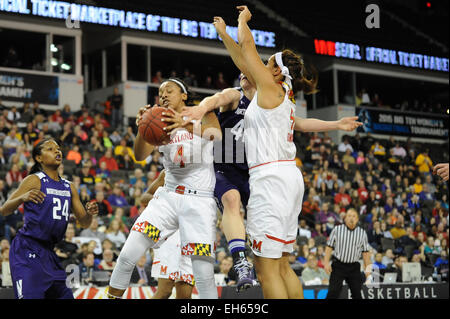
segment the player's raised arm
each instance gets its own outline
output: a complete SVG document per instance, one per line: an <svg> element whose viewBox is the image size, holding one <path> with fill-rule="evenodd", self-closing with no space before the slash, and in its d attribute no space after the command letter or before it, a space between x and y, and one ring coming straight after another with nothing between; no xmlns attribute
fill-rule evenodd
<svg viewBox="0 0 450 319"><path fill-rule="evenodd" d="M317 119L312 118L306 119L298 117L295 117L295 123L294 130L302 132L322 132L336 130L352 131L358 127L362 125L362 123L357 121L358 117L345 117L337 121L325 121Z"/></svg>
<svg viewBox="0 0 450 319"><path fill-rule="evenodd" d="M222 39L223 42L233 61L240 71L246 75L250 83L255 87L255 81L248 70L241 48L231 37L226 31L226 26L225 22L222 17L215 16L213 24L218 34Z"/></svg>
<svg viewBox="0 0 450 319"><path fill-rule="evenodd" d="M150 144L143 139L140 135L138 130L134 144L134 154L137 161L142 161L146 159L153 151L155 147L155 146ZM139 126L139 123L142 117L142 116L147 109L151 107L148 104L147 106L140 108L137 115L136 121L136 125Z"/></svg>
<svg viewBox="0 0 450 319"><path fill-rule="evenodd" d="M72 211L82 227L87 228L89 227L92 221L92 216L98 215L98 207L97 202L88 202L86 205L86 210L81 202L79 196L78 192L73 184L70 184L71 188L72 200Z"/></svg>
<svg viewBox="0 0 450 319"><path fill-rule="evenodd" d="M193 120L197 121L202 119L207 113L221 107L225 107L227 108L236 106L239 101L240 97L239 91L233 88L227 88L222 91L215 94L211 96L205 98L196 106L184 107L181 114L184 118L183 126L187 125Z"/></svg>
<svg viewBox="0 0 450 319"><path fill-rule="evenodd" d="M33 174L26 177L20 184L18 188L10 197L0 208L0 214L4 216L8 216L12 213L22 204L30 201L36 204L39 204L43 202L46 195L40 191L41 184L40 179L35 175Z"/></svg>

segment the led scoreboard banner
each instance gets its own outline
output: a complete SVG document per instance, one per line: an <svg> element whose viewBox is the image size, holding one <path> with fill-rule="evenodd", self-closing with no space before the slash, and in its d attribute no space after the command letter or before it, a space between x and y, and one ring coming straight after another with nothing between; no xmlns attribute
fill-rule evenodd
<svg viewBox="0 0 450 319"><path fill-rule="evenodd" d="M24 15L65 20L72 26L76 26L76 22L82 22L152 32L159 32L195 38L210 39L220 39L212 23L149 14L109 8L87 5L83 5L61 1L33 0L0 0L0 11ZM266 47L275 47L275 33L273 32L258 30L251 30L257 46ZM227 26L227 33L237 42L237 27Z"/></svg>
<svg viewBox="0 0 450 319"><path fill-rule="evenodd" d="M449 59L413 53L374 47L365 47L355 44L314 39L314 49L316 54L362 61L372 62L395 65L417 69L437 71L445 72L449 72Z"/></svg>

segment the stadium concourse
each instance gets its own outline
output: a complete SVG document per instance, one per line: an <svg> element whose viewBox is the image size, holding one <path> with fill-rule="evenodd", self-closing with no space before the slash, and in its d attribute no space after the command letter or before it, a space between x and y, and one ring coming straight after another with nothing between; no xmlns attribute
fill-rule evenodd
<svg viewBox="0 0 450 319"><path fill-rule="evenodd" d="M294 133L297 150L296 162L305 180L305 192L294 251L289 258L291 266L302 281L306 298L325 298L329 278L323 264L326 242L333 228L343 223L343 216L350 207L359 211L360 226L368 233L372 265L381 275L377 280L401 288L392 298L448 298L449 184L431 172L435 164L448 162L448 35L443 37L442 20L448 21L448 4L430 0L431 8L422 6L424 1L376 1L383 8L381 30L369 30L363 25L367 14L359 1L349 1L348 5L321 5L321 1L307 2L301 10L279 5L274 1L243 0L253 12L255 29L260 30L261 40L258 47L263 59L288 46L303 54L307 64L315 65L319 76L319 93L312 96L297 95L297 116L336 120L344 116L359 116L364 125L359 131L350 133ZM199 25L199 32L162 28L152 31L117 25L113 27L91 22L81 22L81 28L68 28L63 19L44 12L9 6L0 1L0 193L0 207L27 175L33 164L31 153L32 147L48 135L61 139L64 159L59 174L74 183L83 204L96 200L100 211L88 230L82 230L72 215L65 239L56 245L55 252L69 276L75 272L80 276L72 277L75 299L101 298L117 259L134 222L143 210L143 194L163 169L161 154L156 149L145 161L136 161L132 147L138 131L134 121L138 110L142 105L159 103L157 89L164 79L176 76L188 84L197 95L196 102L225 88L239 85L237 71L218 37L208 35L206 22L211 22L214 15L222 15L230 26L236 26L236 1L210 2L196 0L187 5L174 1L157 0L151 8L142 7L138 1L75 1L86 6L114 8L118 12L133 11L166 18L164 26L174 23L174 16ZM215 275L221 298L263 298L258 286L238 296L233 289L237 278L219 217L217 227ZM24 223L23 206L7 217L0 216L0 298L12 297L9 257L10 243ZM441 64L434 68L415 67L369 60L366 55L371 49L384 48L399 58L403 52L422 54ZM150 276L154 253L150 250L141 265L148 275L143 282L136 270L124 298L144 299L153 296L158 282ZM361 60L339 55L337 50L321 51L318 43L334 46L348 43L361 52ZM377 294L368 286L364 286L365 298L376 298ZM418 278L411 278L409 269L419 264ZM40 1L25 1L30 9ZM199 297L194 287L193 298Z"/></svg>

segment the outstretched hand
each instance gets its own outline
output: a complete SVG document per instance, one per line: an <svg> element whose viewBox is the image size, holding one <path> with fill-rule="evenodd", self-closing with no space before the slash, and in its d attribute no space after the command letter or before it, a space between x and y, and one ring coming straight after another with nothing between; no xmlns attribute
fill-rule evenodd
<svg viewBox="0 0 450 319"><path fill-rule="evenodd" d="M175 130L181 127L183 127L183 119L182 114L174 110L174 109L170 107L167 109L171 111L167 111L163 112L162 113L163 118L160 120L168 124L167 125L167 126L162 129L169 135Z"/></svg>
<svg viewBox="0 0 450 319"><path fill-rule="evenodd" d="M182 125L183 126L184 126L190 123L194 120L195 121L201 121L206 113L207 113L207 110L205 106L200 103L199 105L190 107L183 107L181 115L185 118Z"/></svg>
<svg viewBox="0 0 450 319"><path fill-rule="evenodd" d="M252 15L247 6L243 5L241 6L237 6L237 10L238 9L240 13L238 19L238 21L247 22L251 20Z"/></svg>
<svg viewBox="0 0 450 319"><path fill-rule="evenodd" d="M216 16L213 19L213 24L216 30L219 35L226 33L226 26L225 22L222 17Z"/></svg>
<svg viewBox="0 0 450 319"><path fill-rule="evenodd" d="M354 117L345 117L339 120L338 122L338 126L339 130L349 131L353 131L354 130L358 127L363 125L363 123L357 121L358 117L356 116Z"/></svg>

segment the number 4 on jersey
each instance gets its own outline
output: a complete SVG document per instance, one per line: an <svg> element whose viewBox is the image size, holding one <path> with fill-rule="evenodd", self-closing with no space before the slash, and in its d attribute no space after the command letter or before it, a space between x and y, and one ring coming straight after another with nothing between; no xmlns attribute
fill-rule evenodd
<svg viewBox="0 0 450 319"><path fill-rule="evenodd" d="M181 145L180 147L179 145L173 161L173 162L177 164L179 163L181 169L185 167L185 163L183 157L183 146Z"/></svg>

